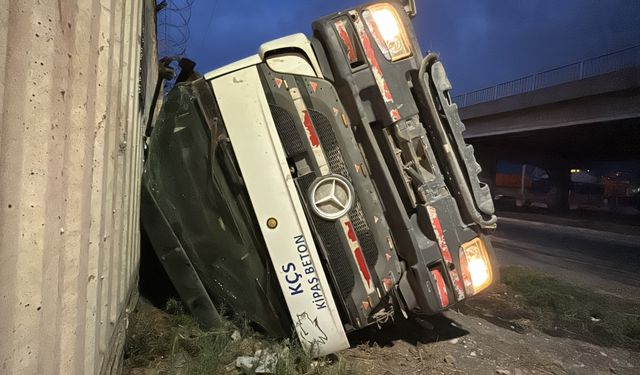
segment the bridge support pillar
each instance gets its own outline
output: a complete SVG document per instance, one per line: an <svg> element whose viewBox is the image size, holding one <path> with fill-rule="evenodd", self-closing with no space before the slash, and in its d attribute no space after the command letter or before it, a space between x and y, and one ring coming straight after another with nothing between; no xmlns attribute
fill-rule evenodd
<svg viewBox="0 0 640 375"><path fill-rule="evenodd" d="M551 188L553 193L552 198L552 202L550 208L557 211L569 210L569 193L571 185L571 177L569 164L565 162L557 162L547 167Z"/></svg>
<svg viewBox="0 0 640 375"><path fill-rule="evenodd" d="M493 195L495 190L495 186L497 169L497 163L498 159L496 153L487 151L480 149L476 149L475 154L476 160L481 166L482 170L479 176L480 181L488 185Z"/></svg>

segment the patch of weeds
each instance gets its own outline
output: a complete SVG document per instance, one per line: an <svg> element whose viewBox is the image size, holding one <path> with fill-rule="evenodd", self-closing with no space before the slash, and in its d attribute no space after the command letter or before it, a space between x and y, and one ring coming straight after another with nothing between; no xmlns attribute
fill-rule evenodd
<svg viewBox="0 0 640 375"><path fill-rule="evenodd" d="M287 341L283 344L288 348L279 359L276 365L276 369L275 373L280 374L291 374L306 373L312 369L313 359L298 345L291 346Z"/></svg>
<svg viewBox="0 0 640 375"><path fill-rule="evenodd" d="M150 310L148 315L144 316L138 312L134 312L130 317L128 330L128 334L125 345L125 356L127 365L131 367L146 367L155 361L163 358L170 354L172 338L168 328L169 323L167 318Z"/></svg>
<svg viewBox="0 0 640 375"><path fill-rule="evenodd" d="M572 284L564 282L534 270L522 267L504 267L501 271L502 282L507 286L512 295L520 295L525 302L524 307L534 314L534 325L553 336L566 336L585 340L599 345L624 347L640 351L640 303L594 292Z"/></svg>
<svg viewBox="0 0 640 375"><path fill-rule="evenodd" d="M346 362L338 360L332 361L325 359L315 360L300 347L299 343L288 340L276 341L266 339L253 331L246 319L235 318L233 322L227 320L220 329L208 331L202 331L192 317L184 311L182 303L171 299L164 310L158 310L141 298L135 311L131 314L127 340L125 347L125 373L148 374L209 374L238 373L235 367L236 358L243 356L252 356L261 348L263 353L277 353L278 359L274 373L288 375L300 374L337 375L351 374L351 370ZM235 340L231 337L235 331L240 332L240 339Z"/></svg>
<svg viewBox="0 0 640 375"><path fill-rule="evenodd" d="M623 331L624 335L636 340L640 340L640 314L633 316L629 316L625 317L623 324Z"/></svg>
<svg viewBox="0 0 640 375"><path fill-rule="evenodd" d="M292 375L301 374L336 375L345 375L354 373L350 365L345 361L334 355L325 358L317 359L312 358L310 354L303 350L301 346L286 339L283 343L276 344L275 351L281 353L275 368L274 374ZM282 352L282 347L287 348Z"/></svg>

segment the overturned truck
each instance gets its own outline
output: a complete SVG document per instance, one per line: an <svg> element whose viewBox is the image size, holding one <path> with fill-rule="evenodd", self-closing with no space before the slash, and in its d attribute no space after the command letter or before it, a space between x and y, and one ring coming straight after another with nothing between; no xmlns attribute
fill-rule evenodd
<svg viewBox="0 0 640 375"><path fill-rule="evenodd" d="M203 75L184 69L178 82L165 99L150 133L143 180L142 223L157 255L178 292L196 318L204 325L214 325L219 305L246 316L257 327L273 337L287 336L294 328L303 346L318 356L348 348L347 333L374 324L383 324L392 319L434 314L485 289L495 277L494 255L486 234L495 228L496 219L488 187L478 180L479 166L462 136L464 128L450 94L451 86L436 54L423 57L405 7L395 3L380 2L333 14L313 22L313 38L298 34L263 44L255 55Z"/></svg>

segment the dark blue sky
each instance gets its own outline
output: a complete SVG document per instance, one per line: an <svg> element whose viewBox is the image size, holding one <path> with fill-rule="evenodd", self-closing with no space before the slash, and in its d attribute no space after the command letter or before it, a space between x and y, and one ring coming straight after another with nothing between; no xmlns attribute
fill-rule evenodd
<svg viewBox="0 0 640 375"><path fill-rule="evenodd" d="M428 49L440 52L456 92L460 93L478 89L535 72L552 68L634 45L640 44L640 0L417 0L419 13L413 22L424 53ZM311 22L318 17L362 3L364 0L232 0L194 0L190 24L190 36L187 46L187 55L198 63L198 71L205 72L255 53L260 43L300 31L309 35Z"/></svg>

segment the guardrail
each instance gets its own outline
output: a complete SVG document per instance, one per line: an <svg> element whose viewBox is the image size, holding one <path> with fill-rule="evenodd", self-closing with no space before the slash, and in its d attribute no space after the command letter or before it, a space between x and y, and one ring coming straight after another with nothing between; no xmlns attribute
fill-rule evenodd
<svg viewBox="0 0 640 375"><path fill-rule="evenodd" d="M459 107L463 107L494 100L564 83L584 79L590 77L640 65L640 45L627 48L571 64L552 69L478 90L454 96L454 100Z"/></svg>

